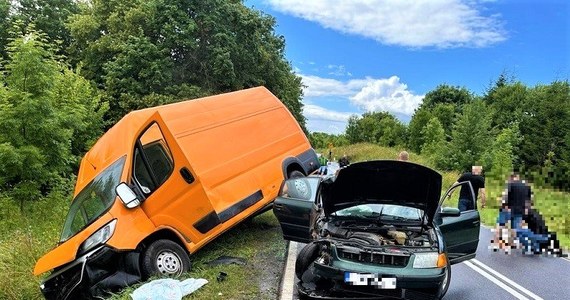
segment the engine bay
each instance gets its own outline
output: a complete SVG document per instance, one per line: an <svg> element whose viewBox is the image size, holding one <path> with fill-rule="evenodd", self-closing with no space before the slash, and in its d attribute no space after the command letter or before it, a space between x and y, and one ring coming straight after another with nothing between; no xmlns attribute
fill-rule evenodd
<svg viewBox="0 0 570 300"><path fill-rule="evenodd" d="M318 235L321 238L329 239L336 244L340 244L348 246L352 245L358 247L373 248L387 246L397 246L415 248L437 248L437 239L434 231L430 228L424 228L420 226L399 226L388 224L381 224L366 222L360 222L352 220L335 220L337 221L325 222L322 223Z"/></svg>

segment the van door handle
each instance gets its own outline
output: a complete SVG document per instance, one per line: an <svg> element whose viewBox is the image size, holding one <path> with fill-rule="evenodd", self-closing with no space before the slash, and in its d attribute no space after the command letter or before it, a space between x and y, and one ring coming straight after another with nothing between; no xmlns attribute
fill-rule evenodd
<svg viewBox="0 0 570 300"><path fill-rule="evenodd" d="M281 204L274 204L274 209L278 211L284 210L284 206Z"/></svg>
<svg viewBox="0 0 570 300"><path fill-rule="evenodd" d="M186 167L184 167L180 169L180 173L184 180L189 184L193 183L195 180L194 176L191 173Z"/></svg>

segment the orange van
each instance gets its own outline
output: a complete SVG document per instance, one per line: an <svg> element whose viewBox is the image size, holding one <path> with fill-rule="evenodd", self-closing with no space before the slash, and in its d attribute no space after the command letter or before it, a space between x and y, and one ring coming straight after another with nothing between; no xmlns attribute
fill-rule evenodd
<svg viewBox="0 0 570 300"><path fill-rule="evenodd" d="M35 266L34 275L53 270L40 286L46 299L69 299L90 298L134 283L155 274L177 275L190 269L190 255L224 232L245 219L270 209L284 178L308 175L319 167L316 154L296 121L280 100L264 87L250 89L131 112L105 133L82 159L72 203L65 221L59 245L40 259Z"/></svg>

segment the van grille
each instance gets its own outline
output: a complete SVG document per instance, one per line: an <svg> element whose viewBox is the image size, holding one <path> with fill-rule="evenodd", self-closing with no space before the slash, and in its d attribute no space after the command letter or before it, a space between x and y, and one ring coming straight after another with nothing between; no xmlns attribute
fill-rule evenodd
<svg viewBox="0 0 570 300"><path fill-rule="evenodd" d="M352 261L360 262L369 263L386 266L405 267L408 263L409 259L409 255L403 254L392 254L368 251L364 251L357 249L352 248L348 249L344 248L337 248L337 251L339 258Z"/></svg>

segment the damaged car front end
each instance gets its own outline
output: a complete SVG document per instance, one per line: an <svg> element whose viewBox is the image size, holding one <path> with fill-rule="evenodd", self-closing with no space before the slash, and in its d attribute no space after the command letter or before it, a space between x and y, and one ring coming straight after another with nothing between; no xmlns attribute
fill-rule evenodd
<svg viewBox="0 0 570 300"><path fill-rule="evenodd" d="M126 286L139 282L141 278L139 267L139 254L135 252L120 252L108 246L100 246L95 249L81 256L68 264L54 270L51 275L44 280L40 286L42 292L46 299L87 299L92 297L105 295L110 291L114 291Z"/></svg>
<svg viewBox="0 0 570 300"><path fill-rule="evenodd" d="M450 249L440 227L452 233L454 218L461 219L459 210L451 208L440 209L441 175L431 169L411 163L392 161L374 161L354 164L340 171L337 177L293 179L284 183L281 195L275 202L274 211L280 222L286 239L307 243L298 255L295 268L299 282L297 286L300 296L316 299L439 299L447 292L451 276L451 264L473 257L478 240L478 226L468 230L477 230L476 241L469 241L467 249L458 239L452 238L454 244ZM474 235L467 235L470 240Z"/></svg>

